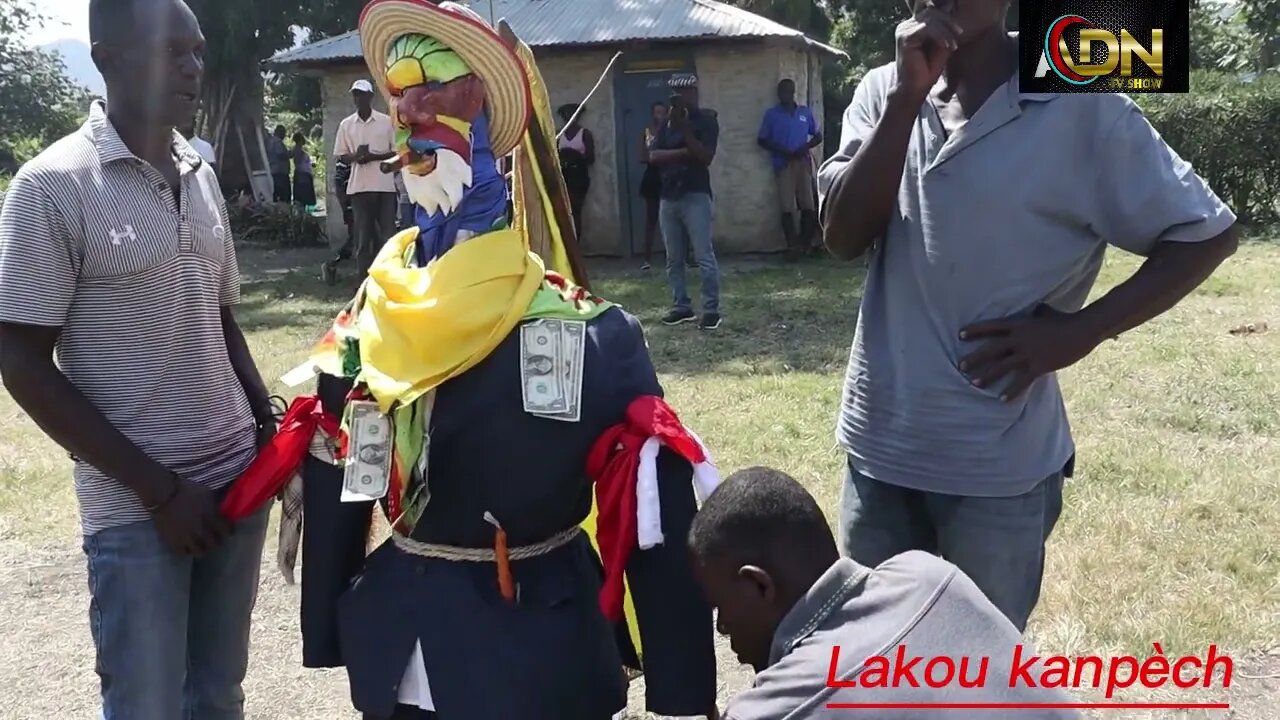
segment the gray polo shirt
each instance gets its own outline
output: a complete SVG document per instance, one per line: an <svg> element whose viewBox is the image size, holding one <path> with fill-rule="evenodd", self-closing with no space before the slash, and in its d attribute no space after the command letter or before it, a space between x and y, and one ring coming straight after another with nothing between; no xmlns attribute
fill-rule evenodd
<svg viewBox="0 0 1280 720"><path fill-rule="evenodd" d="M1108 244L1144 256L1160 242L1200 242L1217 236L1234 223L1236 217L1161 138L1128 96L1109 94L1041 94L1020 92L1016 74L957 132L948 139L933 107L923 104L911 135L896 206L885 234L869 254L869 269L845 379L836 437L858 471L874 479L919 490L975 496L1010 496L1026 492L1043 479L1062 470L1075 449L1056 375L1041 377L1020 399L1006 404L998 399L1007 382L979 390L958 368L959 360L981 345L958 340L961 328L977 321L1030 314L1040 302L1070 313L1082 307L1099 272ZM893 64L869 72L844 115L840 151L819 170L820 201L876 126L895 76Z"/></svg>
<svg viewBox="0 0 1280 720"><path fill-rule="evenodd" d="M64 374L121 432L158 463L216 489L231 483L247 466L255 453L255 423L248 399L231 366L221 324L221 308L239 302L239 272L223 199L213 171L176 132L173 147L181 173L180 202L158 171L132 154L112 126L101 103L94 103L87 124L25 165L13 180L0 215L0 322L62 328L55 358ZM149 518L132 490L83 462L73 471L84 534Z"/></svg>
<svg viewBox="0 0 1280 720"><path fill-rule="evenodd" d="M898 720L987 720L1001 713L990 709L950 709L919 707L877 711L827 707L829 703L919 704L1061 704L1079 702L1061 691L1028 686L1021 678L1011 683L1013 667L1022 665L1037 652L967 576L950 563L930 553L912 551L896 556L872 570L844 557L837 561L787 614L775 633L768 667L757 675L753 687L729 701L723 720L841 720L888 717ZM1007 717L1064 720L1081 717L1076 710L1038 708L1011 713ZM857 683L857 687L827 687L835 646L840 648L834 677L841 683ZM950 681L942 660L929 672L930 661L948 657L956 669ZM1029 675L1038 686L1042 669L1036 664ZM989 659L985 676L979 674L982 658ZM961 686L960 676L977 687Z"/></svg>

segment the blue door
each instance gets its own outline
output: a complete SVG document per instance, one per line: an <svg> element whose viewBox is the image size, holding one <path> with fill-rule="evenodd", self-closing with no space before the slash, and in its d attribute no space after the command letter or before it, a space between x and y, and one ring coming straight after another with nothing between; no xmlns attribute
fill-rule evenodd
<svg viewBox="0 0 1280 720"><path fill-rule="evenodd" d="M669 101L671 90L668 84L672 74L695 71L693 57L686 52L628 54L615 75L614 84L617 136L618 187L622 246L625 256L642 254L645 229L645 201L640 195L641 182L646 166L642 161L641 150L643 134L650 121L653 103ZM655 239L655 253L662 253L661 237Z"/></svg>

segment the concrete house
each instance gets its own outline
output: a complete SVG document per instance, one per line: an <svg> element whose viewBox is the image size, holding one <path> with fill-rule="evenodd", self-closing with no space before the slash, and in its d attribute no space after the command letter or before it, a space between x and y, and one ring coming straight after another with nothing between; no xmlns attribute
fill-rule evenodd
<svg viewBox="0 0 1280 720"><path fill-rule="evenodd" d="M644 167L639 158L642 134L654 102L669 97L668 79L674 73L695 71L699 77L702 106L717 110L722 134L711 175L716 201L714 237L720 253L769 252L785 249L768 155L755 144L763 112L775 102L776 83L786 77L796 81L798 101L809 105L822 118L822 65L842 53L781 24L716 0L467 0L476 12L495 23L503 18L534 51L555 107L584 99L619 50L623 53L584 111L580 122L595 135L597 157L584 216L583 248L591 256L629 257L643 250L644 202L638 191ZM311 74L322 78L324 134L330 177L333 169L332 147L338 123L353 110L348 90L356 78L367 77L358 34L354 31L278 54L266 62L270 70ZM339 214L329 213L328 229L331 240L346 238Z"/></svg>

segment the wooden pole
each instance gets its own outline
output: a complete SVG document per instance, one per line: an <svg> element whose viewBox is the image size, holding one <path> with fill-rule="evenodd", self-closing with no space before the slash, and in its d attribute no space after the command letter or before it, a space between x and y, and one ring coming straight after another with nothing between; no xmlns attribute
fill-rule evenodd
<svg viewBox="0 0 1280 720"><path fill-rule="evenodd" d="M527 128L533 147L533 161L540 173L550 197L553 212L573 275L577 284L591 292L587 271L569 201L567 188L564 183L555 148L544 132L541 124L536 117L532 117ZM497 24L498 35L514 50L518 48L520 42L507 21L503 19Z"/></svg>

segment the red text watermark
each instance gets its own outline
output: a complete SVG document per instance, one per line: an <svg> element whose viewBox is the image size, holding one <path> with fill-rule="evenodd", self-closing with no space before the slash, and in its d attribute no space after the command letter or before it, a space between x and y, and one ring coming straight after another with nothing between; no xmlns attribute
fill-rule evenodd
<svg viewBox="0 0 1280 720"><path fill-rule="evenodd" d="M1153 643L1154 654L1144 659L1128 656L1105 658L1097 656L1066 657L1061 655L1039 656L1020 645L1016 646L1006 672L992 678L990 657L923 656L910 654L903 644L892 652L867 658L859 667L840 670L840 646L832 647L826 686L833 688L885 689L892 688L988 688L999 684L1009 688L1101 690L1109 702L1052 703L827 703L829 708L858 709L899 709L924 707L943 709L1119 708L1136 709L1229 709L1228 703L1133 703L1111 702L1115 692L1137 685L1152 690L1170 686L1182 689L1213 687L1217 675L1221 675L1219 688L1231 687L1233 661L1227 655L1219 653L1216 645L1210 645L1204 658L1192 655L1175 658L1166 657L1160 643Z"/></svg>

